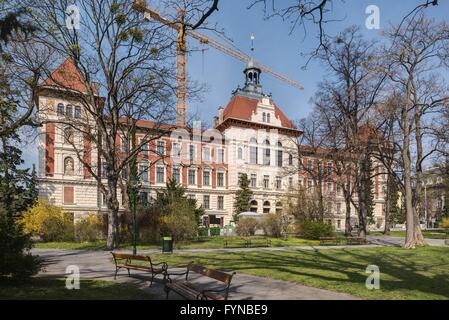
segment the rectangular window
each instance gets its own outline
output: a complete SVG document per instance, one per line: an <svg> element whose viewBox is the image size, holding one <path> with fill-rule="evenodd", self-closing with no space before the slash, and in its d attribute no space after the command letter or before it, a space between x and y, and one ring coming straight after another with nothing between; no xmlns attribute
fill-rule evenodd
<svg viewBox="0 0 449 320"><path fill-rule="evenodd" d="M224 163L224 149L218 149L218 163Z"/></svg>
<svg viewBox="0 0 449 320"><path fill-rule="evenodd" d="M263 184L264 182L264 188L267 189L269 188L269 177L268 175L264 175Z"/></svg>
<svg viewBox="0 0 449 320"><path fill-rule="evenodd" d="M124 152L128 152L128 142L126 137L122 137L121 140L121 151Z"/></svg>
<svg viewBox="0 0 449 320"><path fill-rule="evenodd" d="M107 171L107 166L106 161L103 160L101 163L101 176L102 178L106 178L107 176L106 177Z"/></svg>
<svg viewBox="0 0 449 320"><path fill-rule="evenodd" d="M57 115L60 116L64 116L64 105L61 103L59 103L57 107Z"/></svg>
<svg viewBox="0 0 449 320"><path fill-rule="evenodd" d="M172 154L173 158L178 159L180 158L181 154L181 145L178 143L174 143L173 145Z"/></svg>
<svg viewBox="0 0 449 320"><path fill-rule="evenodd" d="M203 171L203 185L205 186L209 186L210 184L210 171Z"/></svg>
<svg viewBox="0 0 449 320"><path fill-rule="evenodd" d="M140 164L139 167L139 176L141 181L144 182L148 182L148 164Z"/></svg>
<svg viewBox="0 0 449 320"><path fill-rule="evenodd" d="M331 182L327 182L327 190L329 193L333 191L333 183Z"/></svg>
<svg viewBox="0 0 449 320"><path fill-rule="evenodd" d="M218 196L217 202L217 206L219 210L223 210L224 208L224 196Z"/></svg>
<svg viewBox="0 0 449 320"><path fill-rule="evenodd" d="M257 156L258 150L258 148L254 146L250 146L250 164L257 164L258 162Z"/></svg>
<svg viewBox="0 0 449 320"><path fill-rule="evenodd" d="M189 145L189 160L191 161L195 160L195 146L193 145Z"/></svg>
<svg viewBox="0 0 449 320"><path fill-rule="evenodd" d="M264 165L265 165L269 166L270 164L270 158L271 156L269 147L268 149L267 147L264 151L264 157L263 161Z"/></svg>
<svg viewBox="0 0 449 320"><path fill-rule="evenodd" d="M307 163L307 170L308 172L312 172L313 170L313 164L312 160L308 160Z"/></svg>
<svg viewBox="0 0 449 320"><path fill-rule="evenodd" d="M157 144L157 150L156 150L158 155L160 156L164 156L165 154L165 143L162 141L158 141Z"/></svg>
<svg viewBox="0 0 449 320"><path fill-rule="evenodd" d="M79 119L80 117L81 119L81 107L79 106L75 106L75 112L74 114L75 118Z"/></svg>
<svg viewBox="0 0 449 320"><path fill-rule="evenodd" d="M340 214L341 212L341 203L337 203L336 208L337 214Z"/></svg>
<svg viewBox="0 0 449 320"><path fill-rule="evenodd" d="M146 155L148 155L149 151L149 143L147 142L143 144L141 148L142 153Z"/></svg>
<svg viewBox="0 0 449 320"><path fill-rule="evenodd" d="M148 192L140 192L139 197L139 202L144 205L148 203Z"/></svg>
<svg viewBox="0 0 449 320"><path fill-rule="evenodd" d="M289 177L289 186L290 188L293 187L293 177Z"/></svg>
<svg viewBox="0 0 449 320"><path fill-rule="evenodd" d="M282 167L283 165L283 151L279 150L275 151L277 152L276 159L276 163L277 167Z"/></svg>
<svg viewBox="0 0 449 320"><path fill-rule="evenodd" d="M257 184L257 175L255 174L251 174L251 179L250 184L252 188L256 188Z"/></svg>
<svg viewBox="0 0 449 320"><path fill-rule="evenodd" d="M208 195L204 195L203 200L203 205L205 209L210 209L210 196Z"/></svg>
<svg viewBox="0 0 449 320"><path fill-rule="evenodd" d="M189 169L188 174L188 184L191 185L195 185L196 183L196 170L192 169Z"/></svg>
<svg viewBox="0 0 449 320"><path fill-rule="evenodd" d="M282 179L280 177L276 177L276 189L280 190L282 187Z"/></svg>
<svg viewBox="0 0 449 320"><path fill-rule="evenodd" d="M165 171L164 167L160 166L159 165L156 169L156 175L157 183L164 183L165 179Z"/></svg>
<svg viewBox="0 0 449 320"><path fill-rule="evenodd" d="M219 187L223 187L224 185L224 173L222 172L218 172L217 175L217 186Z"/></svg>
<svg viewBox="0 0 449 320"><path fill-rule="evenodd" d="M176 167L174 169L173 167L173 172L172 177L173 181L178 184L181 182L180 175L180 168Z"/></svg>
<svg viewBox="0 0 449 320"><path fill-rule="evenodd" d="M65 186L63 190L64 198L64 204L74 204L74 187L68 186L66 188Z"/></svg>
<svg viewBox="0 0 449 320"><path fill-rule="evenodd" d="M210 161L210 148L206 147L203 150L203 157L204 161Z"/></svg>
<svg viewBox="0 0 449 320"><path fill-rule="evenodd" d="M69 105L66 106L66 116L70 118L73 116L73 106L69 104Z"/></svg>

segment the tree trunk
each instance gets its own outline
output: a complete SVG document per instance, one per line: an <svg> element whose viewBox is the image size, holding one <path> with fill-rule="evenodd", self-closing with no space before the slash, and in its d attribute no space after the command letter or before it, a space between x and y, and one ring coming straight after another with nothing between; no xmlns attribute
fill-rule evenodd
<svg viewBox="0 0 449 320"><path fill-rule="evenodd" d="M385 235L389 235L390 233L390 213L392 205L391 200L392 195L391 184L391 177L387 177L387 186L385 204L384 225L384 229L383 234Z"/></svg>
<svg viewBox="0 0 449 320"><path fill-rule="evenodd" d="M350 236L352 235L351 216L351 197L349 191L345 191L344 193L346 210L345 215L345 236Z"/></svg>
<svg viewBox="0 0 449 320"><path fill-rule="evenodd" d="M112 250L116 249L119 245L119 234L118 229L119 221L118 216L119 208L119 204L117 198L117 182L111 181L111 179L108 179L109 193L107 197L108 215L108 224L107 247L108 250Z"/></svg>

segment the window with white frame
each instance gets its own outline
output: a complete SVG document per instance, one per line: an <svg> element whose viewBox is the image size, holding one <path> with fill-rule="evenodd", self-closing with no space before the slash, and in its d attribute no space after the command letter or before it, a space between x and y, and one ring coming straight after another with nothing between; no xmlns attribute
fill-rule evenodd
<svg viewBox="0 0 449 320"><path fill-rule="evenodd" d="M257 141L255 138L251 138L250 142L249 153L249 159L250 164L257 164L258 162L258 152Z"/></svg>
<svg viewBox="0 0 449 320"><path fill-rule="evenodd" d="M172 180L177 184L181 183L181 177L180 168L178 167L174 167L172 171Z"/></svg>
<svg viewBox="0 0 449 320"><path fill-rule="evenodd" d="M79 106L75 106L75 112L74 114L75 118L79 119L80 117L81 119L81 107Z"/></svg>
<svg viewBox="0 0 449 320"><path fill-rule="evenodd" d="M157 147L156 151L159 156L164 156L165 154L165 145L164 141L157 141Z"/></svg>
<svg viewBox="0 0 449 320"><path fill-rule="evenodd" d="M243 158L243 149L242 147L238 147L237 152L237 154L238 160L242 160Z"/></svg>
<svg viewBox="0 0 449 320"><path fill-rule="evenodd" d="M188 172L188 184L191 185L195 185L196 183L196 170L194 169L189 169Z"/></svg>
<svg viewBox="0 0 449 320"><path fill-rule="evenodd" d="M192 143L190 146L189 144L189 159L190 161L194 161L195 159L195 147Z"/></svg>
<svg viewBox="0 0 449 320"><path fill-rule="evenodd" d="M281 177L276 177L276 189L279 190L282 188L282 181Z"/></svg>
<svg viewBox="0 0 449 320"><path fill-rule="evenodd" d="M149 170L149 166L147 162L144 162L139 164L139 176L141 181L145 183L147 183L149 180L149 176L148 172Z"/></svg>
<svg viewBox="0 0 449 320"><path fill-rule="evenodd" d="M252 188L256 188L257 186L257 174L251 174L250 185Z"/></svg>
<svg viewBox="0 0 449 320"><path fill-rule="evenodd" d="M224 163L224 149L221 148L217 150L218 154L218 163Z"/></svg>
<svg viewBox="0 0 449 320"><path fill-rule="evenodd" d="M268 175L264 175L263 181L263 185L265 189L268 189L269 187L269 177Z"/></svg>
<svg viewBox="0 0 449 320"><path fill-rule="evenodd" d="M159 183L164 183L165 181L165 170L164 166L157 166L156 169L156 182Z"/></svg>
<svg viewBox="0 0 449 320"><path fill-rule="evenodd" d="M208 147L204 147L203 150L203 160L209 162L210 160L210 148Z"/></svg>
<svg viewBox="0 0 449 320"><path fill-rule="evenodd" d="M224 196L218 196L217 199L217 209L219 210L223 210L224 208Z"/></svg>
<svg viewBox="0 0 449 320"><path fill-rule="evenodd" d="M203 205L204 209L210 209L210 196L208 195L204 195L203 198Z"/></svg>
<svg viewBox="0 0 449 320"><path fill-rule="evenodd" d="M219 187L223 187L224 185L224 172L222 172L218 171L217 174L217 186Z"/></svg>
<svg viewBox="0 0 449 320"><path fill-rule="evenodd" d="M270 144L268 140L265 140L264 143L264 149L263 156L264 154L263 160L263 164L268 166L270 165L270 161L271 153Z"/></svg>
<svg viewBox="0 0 449 320"><path fill-rule="evenodd" d="M175 159L180 159L181 153L181 144L179 143L174 143L173 146L172 153L172 157Z"/></svg>
<svg viewBox="0 0 449 320"><path fill-rule="evenodd" d="M203 171L203 185L205 186L209 186L210 184L210 171L211 170L207 169Z"/></svg>

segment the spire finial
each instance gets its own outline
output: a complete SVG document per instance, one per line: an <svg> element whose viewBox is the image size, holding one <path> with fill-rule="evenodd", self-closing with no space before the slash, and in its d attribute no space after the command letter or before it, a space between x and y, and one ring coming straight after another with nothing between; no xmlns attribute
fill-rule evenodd
<svg viewBox="0 0 449 320"><path fill-rule="evenodd" d="M255 38L254 34L251 34L250 38L251 40L251 51L254 51L254 42Z"/></svg>

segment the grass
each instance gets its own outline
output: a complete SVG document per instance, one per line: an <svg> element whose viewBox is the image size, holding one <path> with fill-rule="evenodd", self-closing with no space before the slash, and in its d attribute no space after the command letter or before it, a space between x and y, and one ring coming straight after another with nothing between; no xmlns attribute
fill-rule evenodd
<svg viewBox="0 0 449 320"><path fill-rule="evenodd" d="M445 239L446 235L445 231L438 231L422 230L422 231L424 238L433 239ZM391 231L389 235L389 236L398 237L405 237L406 234L405 231L400 230L398 231ZM380 236L384 236L385 235L381 232L378 231L374 232L370 232L370 235Z"/></svg>
<svg viewBox="0 0 449 320"><path fill-rule="evenodd" d="M449 248L439 247L424 247L413 250L408 250L396 247L378 247L376 248L362 248L290 251L266 251L242 252L219 254L212 253L190 254L155 255L155 259L168 261L169 266L184 265L191 261L213 268L264 277L268 277L351 294L359 297L371 299L449 299ZM369 290L364 286L368 275L365 271L368 265L377 265L380 270L380 290Z"/></svg>
<svg viewBox="0 0 449 320"><path fill-rule="evenodd" d="M80 280L80 290L68 290L65 286L65 279L49 277L36 277L21 283L8 283L0 285L0 300L57 300L59 299L70 300L142 300L152 298L147 293L130 285L113 283L115 282L84 279Z"/></svg>
<svg viewBox="0 0 449 320"><path fill-rule="evenodd" d="M44 249L60 249L83 250L106 250L106 241L98 241L96 242L36 242L34 245L35 248ZM176 243L174 245L174 249L218 249L224 247L224 237L217 236L215 237L200 237L192 241ZM276 238L271 238L271 242L273 247L294 246L299 246L318 245L320 241L300 239L295 237L290 237L285 240ZM140 250L161 249L161 244L150 244L148 245L138 245L136 249ZM229 244L228 248L237 247L242 247L240 243ZM130 244L125 244L120 248L131 250L132 248ZM252 241L263 246L266 243L262 241Z"/></svg>

